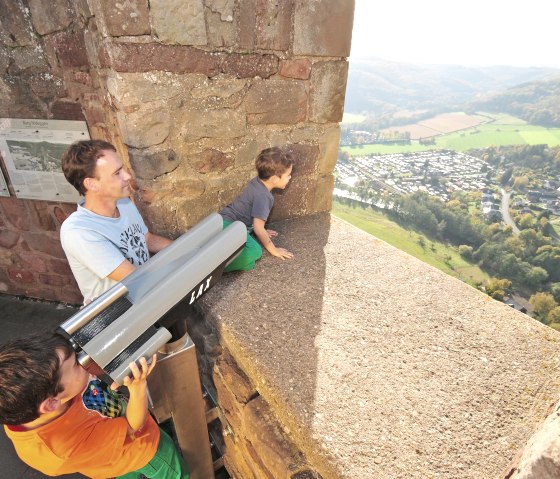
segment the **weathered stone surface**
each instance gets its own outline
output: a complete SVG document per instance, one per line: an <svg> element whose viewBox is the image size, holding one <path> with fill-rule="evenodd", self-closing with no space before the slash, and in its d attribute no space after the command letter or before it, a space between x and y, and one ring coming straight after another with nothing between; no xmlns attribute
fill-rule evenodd
<svg viewBox="0 0 560 479"><path fill-rule="evenodd" d="M31 271L13 266L7 268L9 278L13 281L17 283L22 283L26 284L33 283L35 280L33 273Z"/></svg>
<svg viewBox="0 0 560 479"><path fill-rule="evenodd" d="M54 49L61 66L66 67L75 67L88 66L89 62L85 44L83 31L81 32L75 32L65 31L47 36L45 42L51 45Z"/></svg>
<svg viewBox="0 0 560 479"><path fill-rule="evenodd" d="M59 259L50 259L48 263L48 271L59 275L63 275L68 277L72 277L72 273L67 261Z"/></svg>
<svg viewBox="0 0 560 479"><path fill-rule="evenodd" d="M44 284L54 286L63 286L69 283L69 278L67 277L51 274L39 274L39 280Z"/></svg>
<svg viewBox="0 0 560 479"><path fill-rule="evenodd" d="M238 41L241 48L245 48L251 50L255 47L256 37L256 0L239 0L239 37Z"/></svg>
<svg viewBox="0 0 560 479"><path fill-rule="evenodd" d="M244 90L248 83L247 79L239 79L234 76L220 75L213 78L206 78L194 85L190 93L193 98L198 99L205 99L213 97L220 98L228 98Z"/></svg>
<svg viewBox="0 0 560 479"><path fill-rule="evenodd" d="M236 138L245 135L246 131L246 124L245 115L239 110L222 109L220 110L210 110L206 111L200 110L190 110L184 112L181 119L183 123L180 128L185 139L190 140L206 137L211 138Z"/></svg>
<svg viewBox="0 0 560 479"><path fill-rule="evenodd" d="M64 259L66 257L63 251L58 238L54 238L43 233L39 232L25 232L23 236L27 245L34 251L45 253L56 258Z"/></svg>
<svg viewBox="0 0 560 479"><path fill-rule="evenodd" d="M18 200L16 198L8 197L0 197L0 206L3 212L4 217L16 230L29 230L31 222L30 220L30 216L25 206L30 202Z"/></svg>
<svg viewBox="0 0 560 479"><path fill-rule="evenodd" d="M41 48L37 48L31 46L27 47L14 48L11 53L12 62L7 72L11 75L31 74L34 73L45 72L49 70L48 62Z"/></svg>
<svg viewBox="0 0 560 479"><path fill-rule="evenodd" d="M20 252L18 256L23 261L23 266L35 272L44 273L48 271L47 266L47 262L41 257L39 255L27 252Z"/></svg>
<svg viewBox="0 0 560 479"><path fill-rule="evenodd" d="M30 119L39 118L45 118L47 115L47 105L34 95L25 77L17 76L6 76L0 79L0 117L9 118L26 118Z"/></svg>
<svg viewBox="0 0 560 479"><path fill-rule="evenodd" d="M81 103L85 116L88 125L104 124L108 123L107 116L109 108L105 101L105 99L101 97L96 93L84 93L82 96Z"/></svg>
<svg viewBox="0 0 560 479"><path fill-rule="evenodd" d="M65 88L62 79L48 72L46 73L40 73L30 76L29 83L31 89L35 95L45 102L50 102L59 97L64 96Z"/></svg>
<svg viewBox="0 0 560 479"><path fill-rule="evenodd" d="M5 229L0 230L0 247L4 248L9 249L16 245L18 241L20 236L17 232Z"/></svg>
<svg viewBox="0 0 560 479"><path fill-rule="evenodd" d="M198 172L202 174L222 172L223 171L234 163L233 158L216 149L205 149L200 155L199 160L195 160L194 166Z"/></svg>
<svg viewBox="0 0 560 479"><path fill-rule="evenodd" d="M342 120L348 67L347 61L317 62L312 66L309 112L309 119L314 122L324 123L329 122L338 122Z"/></svg>
<svg viewBox="0 0 560 479"><path fill-rule="evenodd" d="M70 25L74 14L67 0L62 0L51 2L45 2L41 0L29 0L28 4L31 12L31 17L34 28L39 34L44 35L63 30Z"/></svg>
<svg viewBox="0 0 560 479"><path fill-rule="evenodd" d="M180 162L174 150L170 149L158 150L154 151L148 150L141 150L129 148L128 152L130 161L136 176L141 179L153 179L173 171L179 166Z"/></svg>
<svg viewBox="0 0 560 479"><path fill-rule="evenodd" d="M297 81L288 81L271 79L266 81L256 81L249 90L245 102L249 124L294 124L304 120L306 116L307 108L307 96L304 82Z"/></svg>
<svg viewBox="0 0 560 479"><path fill-rule="evenodd" d="M123 141L127 146L135 148L144 148L160 144L168 137L171 127L171 117L169 111L162 102L152 102L143 105L136 111L127 114L123 112L117 112L117 119L122 135Z"/></svg>
<svg viewBox="0 0 560 479"><path fill-rule="evenodd" d="M272 192L275 198L275 203L268 221L272 222L277 221L291 217L302 216L311 212L309 205L310 205L315 194L316 179L305 176L298 176L296 171L294 176L285 190Z"/></svg>
<svg viewBox="0 0 560 479"><path fill-rule="evenodd" d="M223 15L218 12L207 11L206 15L207 31L207 42L208 46L221 48L222 47L233 47L236 43L237 29L235 24L232 20L226 21L222 20Z"/></svg>
<svg viewBox="0 0 560 479"><path fill-rule="evenodd" d="M280 67L279 74L284 77L289 78L300 79L304 80L309 79L311 71L311 64L310 60L305 58L290 60L284 60L280 62Z"/></svg>
<svg viewBox="0 0 560 479"><path fill-rule="evenodd" d="M239 367L231 355L228 351L224 351L217 362L217 372L219 376L219 380L222 381L235 397L236 403L245 404L249 402L251 398L255 396L256 390L247 376Z"/></svg>
<svg viewBox="0 0 560 479"><path fill-rule="evenodd" d="M310 206L312 212L327 212L331 210L332 206L332 195L334 187L334 175L327 175L321 177L317 180L315 193Z"/></svg>
<svg viewBox="0 0 560 479"><path fill-rule="evenodd" d="M319 151L318 146L299 144L291 144L286 146L286 151L290 153L294 161L293 174L303 175L307 175L315 173L317 166L317 162Z"/></svg>
<svg viewBox="0 0 560 479"><path fill-rule="evenodd" d="M354 10L354 0L296 0L295 4L294 25L294 37L293 54L300 55L333 56L347 57L350 53L351 36Z"/></svg>
<svg viewBox="0 0 560 479"><path fill-rule="evenodd" d="M186 2L183 0L150 0L150 15L154 32L161 41L169 44L192 45L206 45L207 43L205 18L204 13L204 6L202 0L190 0Z"/></svg>
<svg viewBox="0 0 560 479"><path fill-rule="evenodd" d="M129 0L125 2L115 2L112 0L100 0L100 3L108 34L115 37L124 36L145 35L150 33L150 28L148 2L147 0Z"/></svg>
<svg viewBox="0 0 560 479"><path fill-rule="evenodd" d="M285 51L290 47L293 2L289 1L276 1L272 2L268 0L256 0L256 7L257 11L256 18L256 46L260 49Z"/></svg>
<svg viewBox="0 0 560 479"><path fill-rule="evenodd" d="M3 0L0 10L0 43L11 47L33 45L33 31L29 14L25 10L25 6L22 1L14 0Z"/></svg>
<svg viewBox="0 0 560 479"><path fill-rule="evenodd" d="M234 13L235 1L233 0L206 0L205 3L206 7L211 10L211 11L220 15L220 19L224 22L233 22L234 16L233 18Z"/></svg>
<svg viewBox="0 0 560 479"><path fill-rule="evenodd" d="M557 403L555 410L546 419L529 440L527 444L524 448L514 467L510 468L504 476L508 479L557 479L560 468L560 407Z"/></svg>
<svg viewBox="0 0 560 479"><path fill-rule="evenodd" d="M164 45L151 43L147 44L125 43L112 43L105 46L100 55L100 62L103 67L109 67L119 72L146 72L157 70L179 73L201 73L207 76L216 76L220 71L220 65L222 61L223 54L207 52L195 48L184 46Z"/></svg>
<svg viewBox="0 0 560 479"><path fill-rule="evenodd" d="M86 119L82 110L82 107L80 103L64 99L61 99L54 102L51 107L51 114L54 119L83 121Z"/></svg>
<svg viewBox="0 0 560 479"><path fill-rule="evenodd" d="M240 78L254 78L252 77L268 78L277 72L279 60L277 56L265 54L248 54L244 55L238 54L229 54L223 58L221 66L221 71L226 74L233 74Z"/></svg>
<svg viewBox="0 0 560 479"><path fill-rule="evenodd" d="M325 129L324 133L319 138L319 147L320 149L318 165L318 171L319 175L323 175L332 174L337 161L340 141L340 127L337 123Z"/></svg>
<svg viewBox="0 0 560 479"><path fill-rule="evenodd" d="M28 210L31 214L33 223L36 227L37 230L48 231L56 231L57 227L53 218L50 214L50 210L49 205L46 201L31 201Z"/></svg>

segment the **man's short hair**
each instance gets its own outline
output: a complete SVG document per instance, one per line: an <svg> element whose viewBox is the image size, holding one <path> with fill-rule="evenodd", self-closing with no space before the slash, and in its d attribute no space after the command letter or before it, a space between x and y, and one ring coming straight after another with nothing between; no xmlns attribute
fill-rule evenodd
<svg viewBox="0 0 560 479"><path fill-rule="evenodd" d="M68 359L74 351L69 342L62 335L50 333L31 335L25 338L14 340L0 346L0 423L7 425L21 425L32 421L40 417L39 408L42 402L48 398L57 396L63 389L61 382L60 372L61 362L58 351L64 359Z"/></svg>
<svg viewBox="0 0 560 479"><path fill-rule="evenodd" d="M283 174L293 165L293 160L290 154L278 147L271 147L261 151L256 160L255 164L260 180L266 180L275 175L280 177Z"/></svg>
<svg viewBox="0 0 560 479"><path fill-rule="evenodd" d="M70 185L71 183L81 195L85 195L86 191L84 184L84 180L89 177L91 178L95 177L95 169L97 160L104 155L104 151L111 151L116 152L116 148L112 144L102 140L84 140L73 143L63 154L61 163L63 172Z"/></svg>

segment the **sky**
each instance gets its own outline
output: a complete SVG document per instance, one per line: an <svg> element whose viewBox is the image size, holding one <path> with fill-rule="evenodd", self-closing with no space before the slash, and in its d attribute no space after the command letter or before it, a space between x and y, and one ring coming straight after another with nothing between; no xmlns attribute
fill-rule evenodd
<svg viewBox="0 0 560 479"><path fill-rule="evenodd" d="M351 58L376 57L400 62L424 64L452 64L468 66L484 66L495 65L560 67L560 0L355 0L355 9Z"/></svg>

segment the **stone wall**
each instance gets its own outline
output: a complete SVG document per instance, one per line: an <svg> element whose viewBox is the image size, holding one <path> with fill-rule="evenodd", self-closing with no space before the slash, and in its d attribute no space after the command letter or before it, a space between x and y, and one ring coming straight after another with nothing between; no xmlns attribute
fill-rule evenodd
<svg viewBox="0 0 560 479"><path fill-rule="evenodd" d="M212 211L228 203L254 174L254 159L261 149L275 145L287 147L295 157L294 177L288 189L278 194L272 220L330 210L334 166L336 161L349 55L354 0L135 0L120 3L103 0L51 0L6 0L0 13L0 117L86 120L91 136L113 142L135 176L136 200L151 230L174 237ZM46 290L35 270L19 257L25 251L41 259L44 252L29 247L26 240L7 237L0 243L0 289L9 293L73 302L79 297L73 279L66 273L65 292ZM55 241L59 230L59 220L47 228L31 220L29 232ZM36 202L10 199L7 208L31 219ZM66 206L48 203L43 207L51 216L56 208L67 210ZM19 235L18 227L3 214L2 220ZM43 260L61 259L58 252ZM18 268L18 274L8 274L8 268Z"/></svg>

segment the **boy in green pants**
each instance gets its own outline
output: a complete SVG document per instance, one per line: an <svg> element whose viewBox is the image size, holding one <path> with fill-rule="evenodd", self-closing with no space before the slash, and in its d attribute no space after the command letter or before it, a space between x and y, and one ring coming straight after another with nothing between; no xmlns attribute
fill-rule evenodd
<svg viewBox="0 0 560 479"><path fill-rule="evenodd" d="M291 156L277 147L263 149L258 156L255 163L258 175L250 181L240 195L235 198L231 204L225 207L219 212L224 221L224 228L235 220L242 221L248 228L247 242L241 253L225 268L225 272L239 270L250 270L254 268L256 261L262 257L262 248L252 236L251 231L256 236L264 248L271 254L283 260L294 257L292 253L283 248L276 247L271 238L276 237L277 233L272 230L266 230L265 225L275 200L270 190L277 188L284 190L291 178L293 163Z"/></svg>
<svg viewBox="0 0 560 479"><path fill-rule="evenodd" d="M128 403L97 380L93 381L88 372L77 362L74 350L65 338L56 334L46 334L13 341L0 347L0 423L4 424L7 436L12 440L17 454L28 465L49 476L80 473L93 479L105 479L111 477L138 479L144 476L151 479L189 479L187 468L169 436L160 429L147 410L147 378L156 363L155 354L150 365L142 358L137 363L130 363L132 376L125 379L124 384L130 390Z"/></svg>

